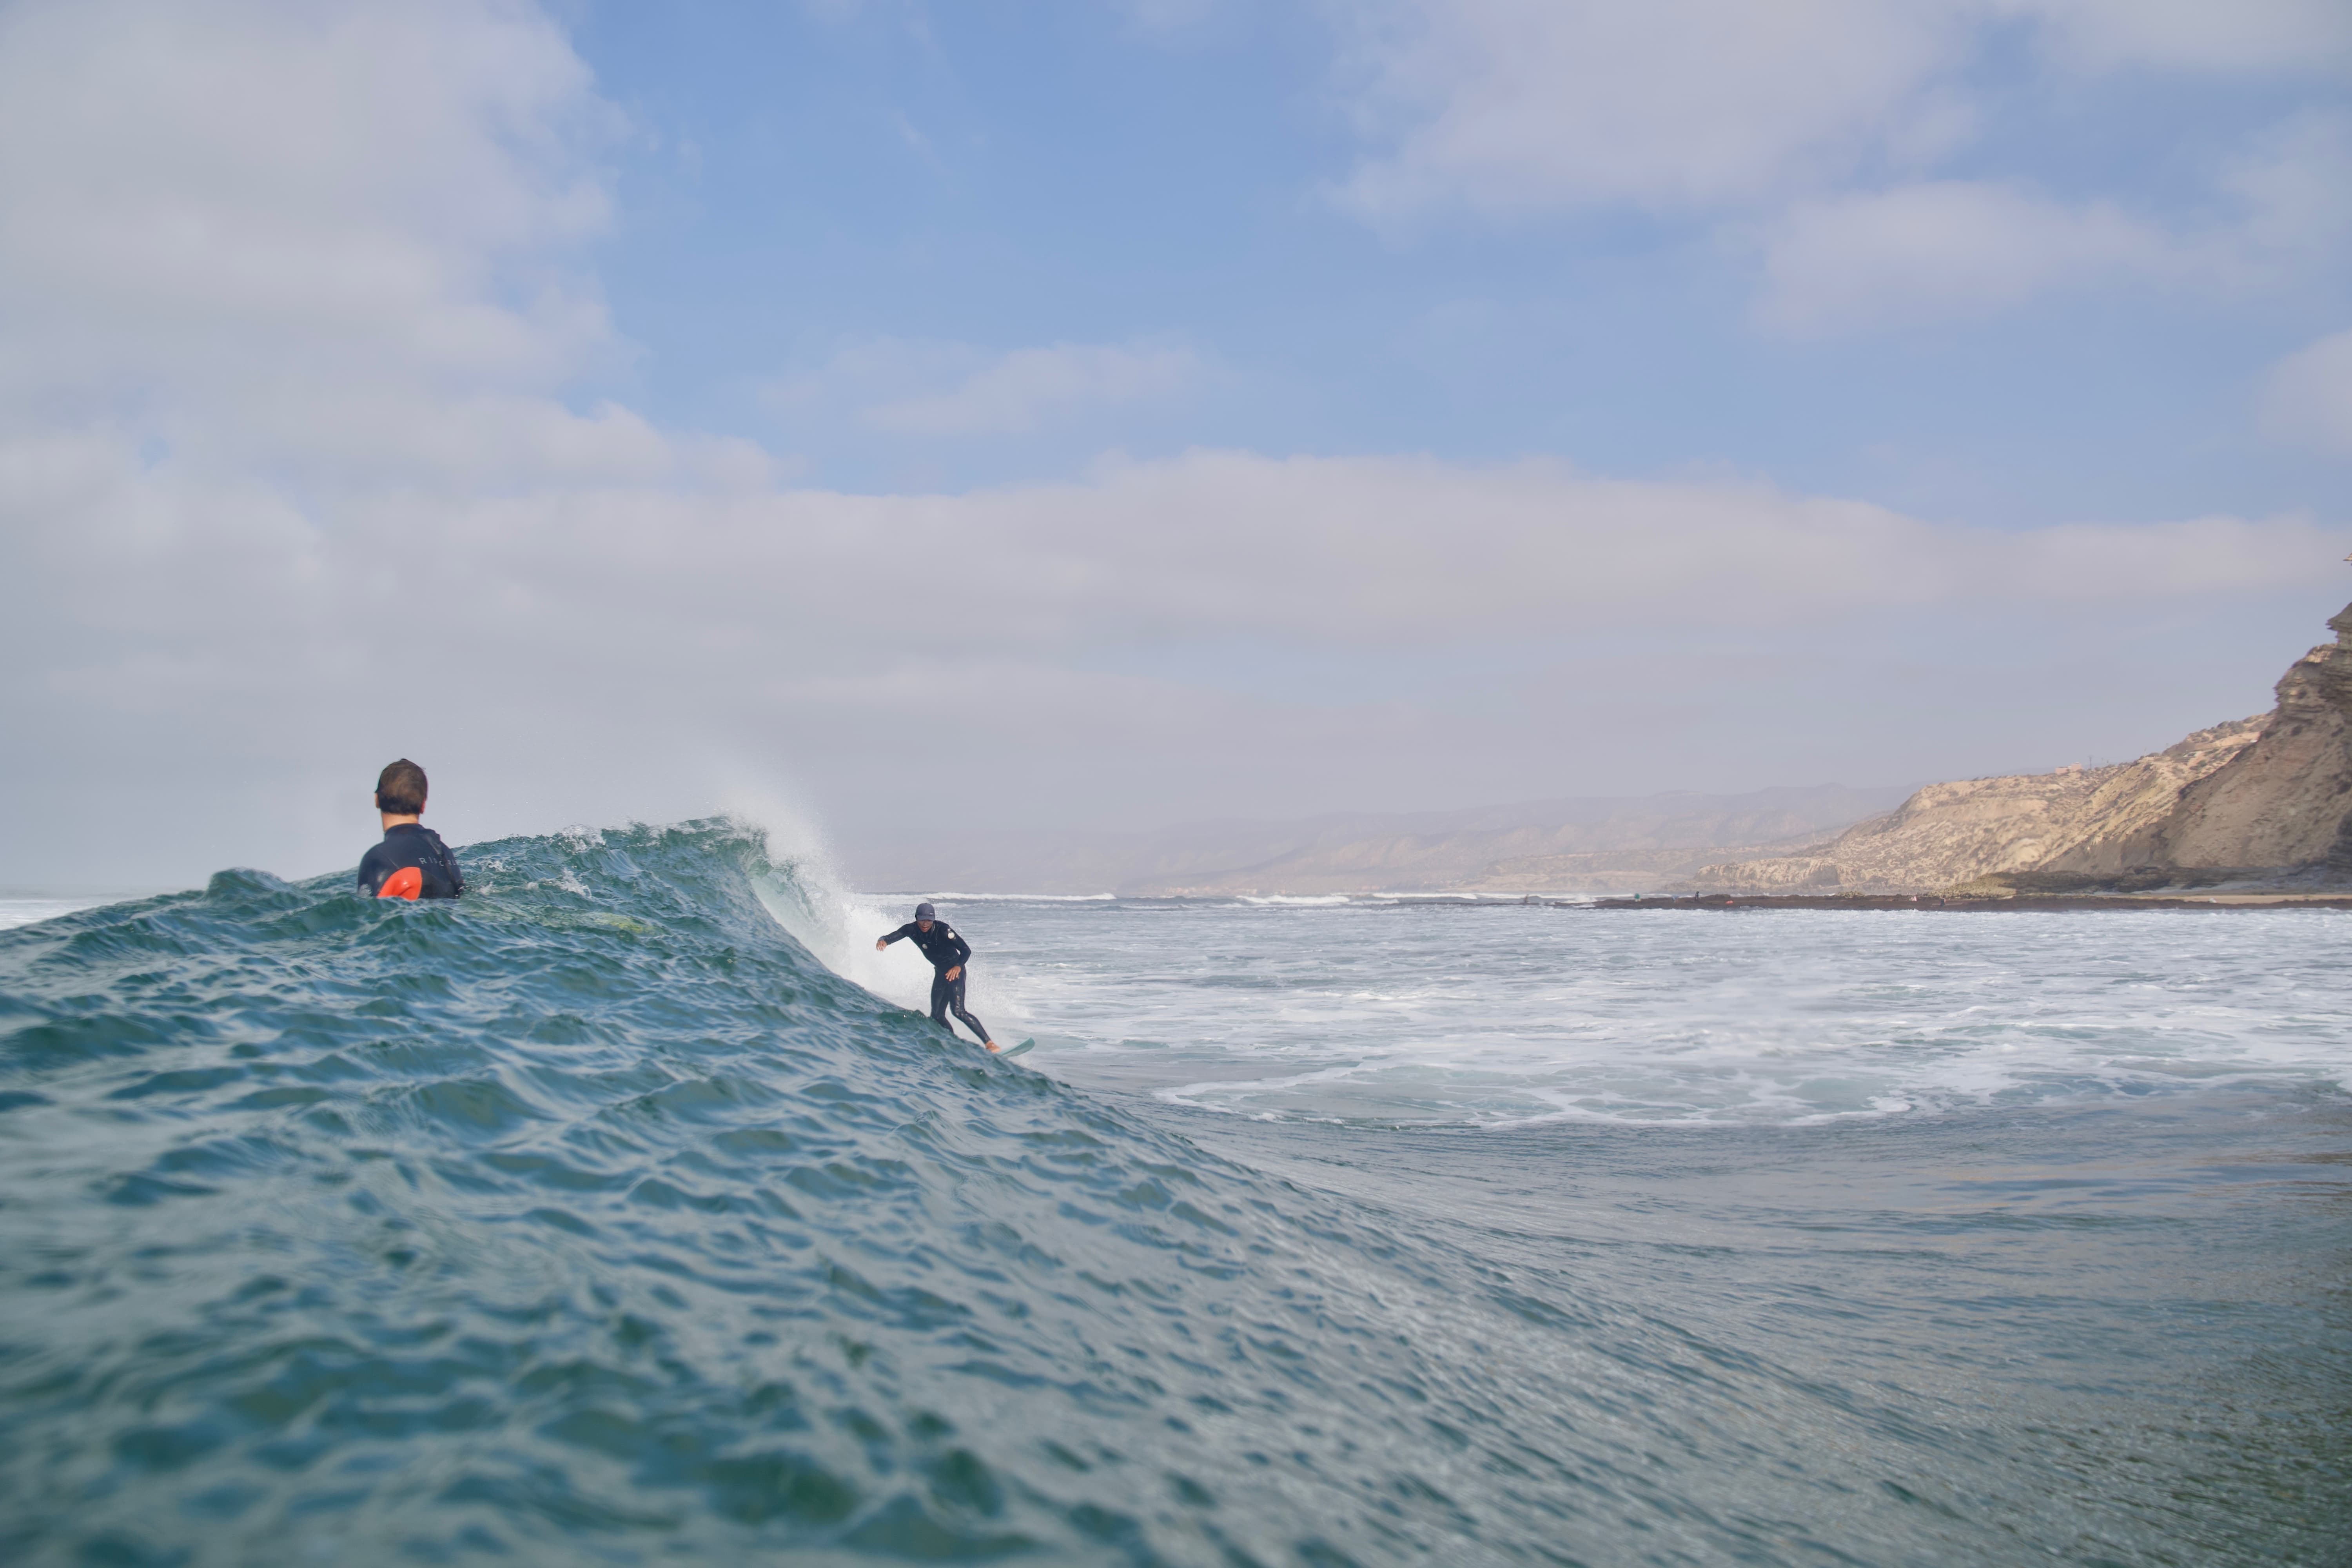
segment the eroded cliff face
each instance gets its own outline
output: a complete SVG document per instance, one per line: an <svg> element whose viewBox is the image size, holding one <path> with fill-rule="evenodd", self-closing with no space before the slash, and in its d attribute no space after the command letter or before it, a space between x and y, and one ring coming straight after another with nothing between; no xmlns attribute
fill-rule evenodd
<svg viewBox="0 0 2352 1568"><path fill-rule="evenodd" d="M1893 814L1861 824L1810 853L1708 865L1696 874L1693 884L1703 890L1793 892L1838 889L1873 892L1929 891L2004 874L2039 870L2069 855L2152 833L2171 816L2185 789L2217 773L2257 742L2271 720L2265 715L2202 730L2167 750L2118 764L1933 784L1917 791Z"/></svg>
<svg viewBox="0 0 2352 1568"><path fill-rule="evenodd" d="M2291 668L2276 687L2278 705L2260 742L2184 792L2178 808L2154 836L2152 864L2186 869L2285 868L2324 862L2352 872L2352 847L2345 838L2347 808L2352 808L2352 605L2329 620L2337 640L2314 648Z"/></svg>
<svg viewBox="0 0 2352 1568"><path fill-rule="evenodd" d="M2110 767L1934 784L1917 792L1891 815L1857 825L1828 844L1801 854L1720 862L1701 868L1692 880L1701 889L1785 893L1840 888L1860 891L1927 891L1981 882L2085 887L2124 879L2147 884L2170 878L2277 877L2320 868L2352 878L2352 605L2328 622L2337 639L2311 650L2278 682L2273 712L2199 731L2169 749Z"/></svg>

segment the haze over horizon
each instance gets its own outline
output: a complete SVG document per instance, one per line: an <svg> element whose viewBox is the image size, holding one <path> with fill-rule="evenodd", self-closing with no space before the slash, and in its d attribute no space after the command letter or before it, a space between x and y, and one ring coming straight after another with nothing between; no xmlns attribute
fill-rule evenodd
<svg viewBox="0 0 2352 1568"><path fill-rule="evenodd" d="M2269 706L2271 684L2352 593L2352 9L2324 0L1811 0L1772 8L1681 0L1631 10L1586 0L1147 0L982 9L895 0L677 5L15 0L0 15L0 886L183 886L230 864L300 876L352 864L375 831L365 792L394 755L423 762L449 841L732 809L803 817L854 860L916 832L1140 831L1202 818L1441 811L1529 799L1955 778L2132 756Z"/></svg>

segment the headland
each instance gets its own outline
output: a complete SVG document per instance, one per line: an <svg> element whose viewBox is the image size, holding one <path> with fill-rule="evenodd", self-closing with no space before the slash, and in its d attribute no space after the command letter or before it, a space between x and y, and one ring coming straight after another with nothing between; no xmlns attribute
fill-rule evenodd
<svg viewBox="0 0 2352 1568"><path fill-rule="evenodd" d="M1892 812L1857 824L1824 842L1790 853L1726 858L1701 868L1679 890L1801 907L1823 897L1938 895L1948 909L1998 900L2004 907L2098 907L2329 905L2352 889L2352 616L2350 605L2328 621L2336 639L2312 648L2281 677L2271 712L2214 725L2126 763L1929 784Z"/></svg>

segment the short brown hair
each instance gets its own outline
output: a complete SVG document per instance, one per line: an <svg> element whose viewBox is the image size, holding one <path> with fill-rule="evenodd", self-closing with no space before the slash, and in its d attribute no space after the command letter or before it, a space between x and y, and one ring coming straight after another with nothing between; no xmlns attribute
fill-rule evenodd
<svg viewBox="0 0 2352 1568"><path fill-rule="evenodd" d="M385 766L380 773L374 795L379 812L394 815L418 815L424 810L427 795L427 781L424 769L404 757Z"/></svg>

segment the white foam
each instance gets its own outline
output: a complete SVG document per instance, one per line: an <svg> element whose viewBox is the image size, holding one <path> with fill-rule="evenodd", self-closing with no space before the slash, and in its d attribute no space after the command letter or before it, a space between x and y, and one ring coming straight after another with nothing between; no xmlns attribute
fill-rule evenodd
<svg viewBox="0 0 2352 1568"><path fill-rule="evenodd" d="M929 1011L931 970L908 942L876 952L875 941L905 923L909 912L899 896L862 894L852 889L838 873L827 846L806 816L773 802L739 796L730 802L730 818L763 837L775 878L758 886L759 896L771 915L832 972L887 1002L919 1011ZM1000 1039L1032 1031L1020 1027L1026 1020L986 958L983 942L962 931L974 948L975 964L968 971L967 1005Z"/></svg>
<svg viewBox="0 0 2352 1568"><path fill-rule="evenodd" d="M941 901L1046 903L1093 903L1117 900L1118 895L1112 892L1081 895L1057 895L1022 893L940 891L931 893L873 894L874 898L892 898Z"/></svg>
<svg viewBox="0 0 2352 1568"><path fill-rule="evenodd" d="M79 897L24 898L0 898L0 930L11 929L52 919L117 900L98 897Z"/></svg>
<svg viewBox="0 0 2352 1568"><path fill-rule="evenodd" d="M1988 1105L2108 1100L2262 1083L2343 1084L2352 1079L2352 988L2335 960L2348 925L2332 911L2019 913L1790 911L1736 917L1693 910L1657 917L1539 907L1471 921L1381 904L1133 903L1003 911L1002 972L1036 1028L1081 1047L1057 1055L1055 1072L1238 1115L1446 1121L1500 1126L1575 1121L1699 1125L1898 1120Z"/></svg>

